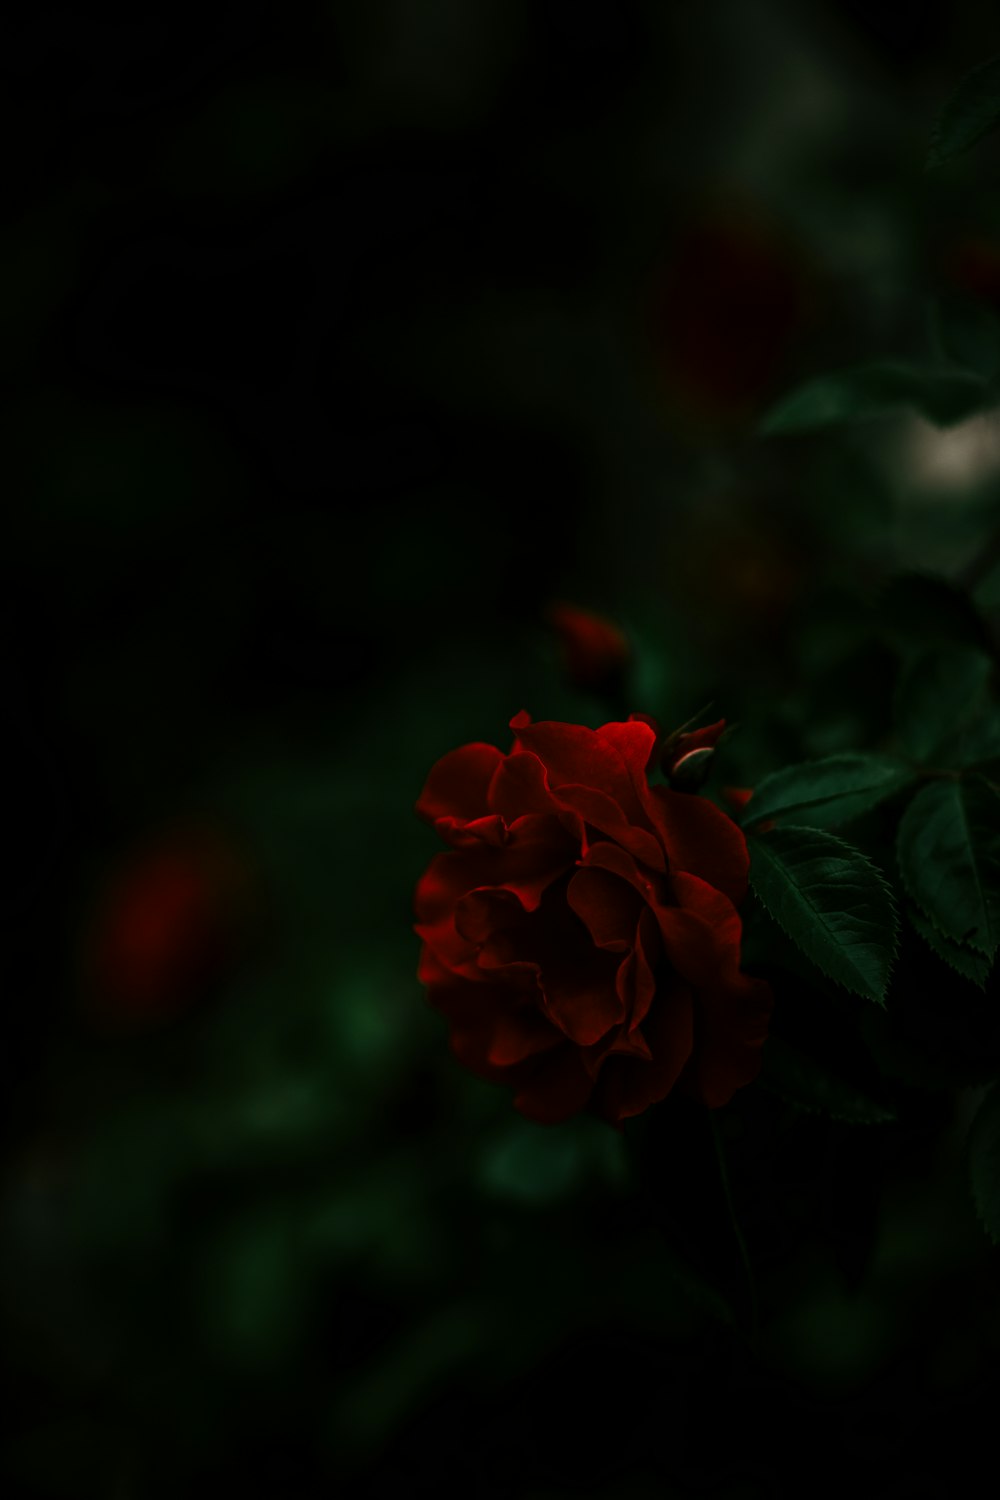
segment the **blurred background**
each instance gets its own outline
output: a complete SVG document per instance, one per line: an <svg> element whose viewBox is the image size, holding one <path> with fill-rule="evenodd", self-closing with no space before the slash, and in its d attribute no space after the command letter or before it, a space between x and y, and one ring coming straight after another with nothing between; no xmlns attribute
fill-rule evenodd
<svg viewBox="0 0 1000 1500"><path fill-rule="evenodd" d="M200 1494L375 1495L453 1486L466 1495L779 1495L791 1481L789 1431L887 1496L939 1493L943 1473L923 1448L929 1413L956 1423L960 1445L984 1422L1000 1334L994 1272L945 1145L906 1144L864 1281L843 1279L823 1234L841 1210L811 1185L815 1161L835 1162L850 1206L858 1179L849 1129L775 1117L782 1148L760 1168L775 1194L807 1204L774 1254L770 1330L755 1353L670 1266L619 1135L589 1118L550 1132L519 1122L506 1095L461 1073L417 984L410 893L436 842L411 811L432 761L471 738L507 745L512 714L602 723L604 705L568 668L549 611L562 600L609 616L633 645L630 706L679 725L708 702L742 729L727 747L727 779L744 784L791 759L878 742L900 630L919 629L919 602L887 625L878 600L900 570L970 584L987 614L1000 606L996 529L1000 428L986 415L940 430L911 412L817 437L759 437L760 417L797 380L860 360L921 353L929 299L965 295L1000 311L1000 140L925 174L932 121L962 75L998 49L996 13L986 4L763 0L379 0L283 7L252 2L200 10L31 7L9 25L1 67L6 194L0 242L5 692L3 1155L0 1194L5 1494L109 1500Z"/></svg>

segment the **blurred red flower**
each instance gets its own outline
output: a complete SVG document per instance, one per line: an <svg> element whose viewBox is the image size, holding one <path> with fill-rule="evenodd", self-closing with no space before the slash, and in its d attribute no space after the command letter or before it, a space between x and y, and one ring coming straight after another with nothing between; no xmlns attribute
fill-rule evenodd
<svg viewBox="0 0 1000 1500"><path fill-rule="evenodd" d="M582 690L599 692L618 686L629 661L630 651L628 640L619 627L602 615L565 603L556 603L549 608L549 620L557 637L565 670L574 685Z"/></svg>
<svg viewBox="0 0 1000 1500"><path fill-rule="evenodd" d="M942 254L942 267L946 280L965 294L981 301L996 310L1000 307L1000 242L979 235L971 235L949 242Z"/></svg>
<svg viewBox="0 0 1000 1500"><path fill-rule="evenodd" d="M656 361L672 402L685 417L715 426L737 424L762 407L787 377L792 351L814 316L815 280L802 252L781 227L773 223L754 205L726 203L700 211L679 228L665 263L656 271L649 310L649 327Z"/></svg>
<svg viewBox="0 0 1000 1500"><path fill-rule="evenodd" d="M245 866L221 835L200 830L193 833L172 833L138 853L118 871L103 895L89 934L87 968L94 1007L104 1019L135 1023L155 1022L175 1016L201 1000L226 971L234 956L244 916L249 879Z"/></svg>
<svg viewBox="0 0 1000 1500"><path fill-rule="evenodd" d="M433 859L416 890L417 931L424 943L418 972L432 1002L450 1021L452 1047L459 1060L477 1073L513 1087L516 1107L529 1118L555 1123L587 1108L616 1124L681 1088L718 1107L757 1075L771 1004L769 986L740 972L741 924L737 909L746 892L748 853L742 832L726 814L703 798L648 785L647 770L658 740L655 724L638 716L594 730L555 722L533 724L524 712L511 721L514 743L509 754L479 742L446 754L432 769L416 808L453 848Z"/></svg>

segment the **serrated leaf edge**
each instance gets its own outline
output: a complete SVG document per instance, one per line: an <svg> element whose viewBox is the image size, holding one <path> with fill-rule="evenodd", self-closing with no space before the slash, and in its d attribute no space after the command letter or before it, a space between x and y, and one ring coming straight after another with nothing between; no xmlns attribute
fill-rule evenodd
<svg viewBox="0 0 1000 1500"><path fill-rule="evenodd" d="M865 1118L838 1110L805 1103L771 1080L761 1080L761 1087L772 1094L790 1107L811 1116L832 1119L844 1124L861 1126L894 1123L897 1119L897 1114L871 1102L875 1118Z"/></svg>
<svg viewBox="0 0 1000 1500"><path fill-rule="evenodd" d="M967 944L961 943L943 932L907 889L907 894L928 925L941 938L944 951L933 946L913 920L910 912L905 910L904 914L912 930L925 946L950 968L952 972L984 993L991 968L987 970L987 976L981 981L975 979L957 967L947 953L948 946L968 949L971 955L988 960L988 955L981 953Z"/></svg>
<svg viewBox="0 0 1000 1500"><path fill-rule="evenodd" d="M827 830L819 830L800 825L783 825L782 832L801 832L812 835L818 833L832 840L845 850L863 860L874 874L888 897L895 922L891 935L890 959L882 995L876 996L863 989L849 987L833 975L802 948L798 940L770 908L762 893L753 885L754 893L762 907L811 964L830 982L849 993L856 994L881 1006L885 1005L885 995L899 952L900 915L894 891L881 869L854 845ZM767 836L750 833L747 842L760 843ZM751 886L752 882L752 864L751 860Z"/></svg>
<svg viewBox="0 0 1000 1500"><path fill-rule="evenodd" d="M931 914L927 912L908 882L899 853L899 843L904 820L910 813L917 800L916 796L901 816L896 837L896 864L904 891L923 914L942 938L970 947L977 953L993 962L996 958L998 949L980 948L978 944L955 938L944 930Z"/></svg>
<svg viewBox="0 0 1000 1500"><path fill-rule="evenodd" d="M756 787L754 797L741 812L741 820L745 825L762 819L779 818L790 812L794 815L802 815L817 807L827 807L839 797L862 797L876 792L876 800L860 811L869 812L882 801L908 788L905 781L880 795L875 788L865 789L833 794L826 799L816 798L811 801L790 805L787 810L766 808L760 813L758 800L769 781L790 771L813 769L846 755L864 756L865 752L841 751L832 755L790 764L768 773ZM898 759L900 772L907 771L912 775L914 771L902 757L890 757ZM812 829L812 825L798 824L789 826L802 826ZM825 828L814 831L828 832Z"/></svg>

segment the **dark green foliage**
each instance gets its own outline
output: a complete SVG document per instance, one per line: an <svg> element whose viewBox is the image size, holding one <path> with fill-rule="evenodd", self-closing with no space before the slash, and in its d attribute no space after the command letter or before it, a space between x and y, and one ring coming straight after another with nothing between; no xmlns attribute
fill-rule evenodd
<svg viewBox="0 0 1000 1500"><path fill-rule="evenodd" d="M969 148L1000 122L1000 58L994 58L970 71L962 80L944 107L932 133L927 159L927 169L936 168Z"/></svg>
<svg viewBox="0 0 1000 1500"><path fill-rule="evenodd" d="M789 826L751 837L751 886L764 907L822 973L848 990L882 1004L893 958L897 921L892 894L881 872L861 851L832 834L808 828Z"/></svg>
<svg viewBox="0 0 1000 1500"><path fill-rule="evenodd" d="M881 636L906 658L921 648L931 648L950 643L984 649L990 641L983 622L966 592L948 579L923 572L900 573L887 581L880 591L875 610L875 626Z"/></svg>
<svg viewBox="0 0 1000 1500"><path fill-rule="evenodd" d="M621 1135L595 1119L580 1117L555 1131L515 1117L485 1145L478 1170L483 1191L490 1196L516 1203L544 1205L569 1200L596 1183L600 1189L621 1182L626 1170Z"/></svg>
<svg viewBox="0 0 1000 1500"><path fill-rule="evenodd" d="M977 769L995 784L1000 766L1000 705L990 701L982 715L960 734L953 752L954 765L970 770Z"/></svg>
<svg viewBox="0 0 1000 1500"><path fill-rule="evenodd" d="M979 377L959 372L888 361L881 361L852 367L808 380L776 403L761 421L761 433L771 435L813 430L881 417L909 406L943 428L961 421L985 407L990 398L986 384Z"/></svg>
<svg viewBox="0 0 1000 1500"><path fill-rule="evenodd" d="M819 1453L826 1480L879 1494L954 1493L973 1439L993 1433L1000 1331L997 1262L972 1206L998 1240L999 970L963 933L982 894L952 844L960 821L924 796L974 804L981 875L1000 770L997 400L1000 348L995 138L940 175L915 173L927 117L981 43L969 8L822 5L818 28L795 6L670 6L379 0L373 6L241 7L238 25L165 7L124 25L31 13L5 40L6 215L0 228L6 748L14 750L5 832L0 1335L6 1398L0 1493L15 1500L429 1493L636 1500L677 1494L802 1493ZM513 712L594 725L643 711L671 730L706 702L739 731L709 758L710 797L749 787L755 888L741 905L742 967L775 995L761 1077L711 1114L681 1089L618 1132L587 1116L543 1129L458 1065L417 981L412 887L439 844L412 809L432 761L468 739L506 744ZM222 831L252 894L231 964L173 1014L100 1022L86 959L103 881L177 826ZM607 613L635 646L627 690L585 693L564 676L544 623L555 598ZM943 161L993 121L992 63L946 108L936 149ZM901 817L917 894L892 858Z"/></svg>
<svg viewBox="0 0 1000 1500"><path fill-rule="evenodd" d="M850 1124L884 1124L896 1118L893 1111L869 1097L849 1080L841 1076L824 1061L808 1055L779 1036L770 1036L764 1047L761 1084L798 1110L826 1116Z"/></svg>
<svg viewBox="0 0 1000 1500"><path fill-rule="evenodd" d="M961 763L954 758L963 735L983 717L988 705L988 688L993 668L990 658L977 648L954 645L938 645L916 655L901 674L895 700L895 723L902 750L916 761L924 765ZM965 754L978 753L974 747Z"/></svg>
<svg viewBox="0 0 1000 1500"><path fill-rule="evenodd" d="M787 767L768 776L759 784L743 815L743 822L753 824L765 819L786 819L799 825L820 828L834 828L869 810L910 784L914 778L911 769L898 758L872 753L843 752L820 760Z"/></svg>
<svg viewBox="0 0 1000 1500"><path fill-rule="evenodd" d="M933 922L912 904L908 904L906 910L907 919L914 929L935 953L958 974L967 979L981 989L985 988L987 978L992 966L992 959L963 943L959 943L944 935Z"/></svg>
<svg viewBox="0 0 1000 1500"><path fill-rule="evenodd" d="M934 299L929 306L930 334L932 345L941 358L950 360L962 368L988 382L1000 375L1000 318L987 307L967 299L953 297Z"/></svg>
<svg viewBox="0 0 1000 1500"><path fill-rule="evenodd" d="M897 849L900 872L908 894L944 936L958 943L966 943L992 959L1000 942L1000 800L981 779L962 780L953 776L929 782L912 801L900 821Z"/></svg>

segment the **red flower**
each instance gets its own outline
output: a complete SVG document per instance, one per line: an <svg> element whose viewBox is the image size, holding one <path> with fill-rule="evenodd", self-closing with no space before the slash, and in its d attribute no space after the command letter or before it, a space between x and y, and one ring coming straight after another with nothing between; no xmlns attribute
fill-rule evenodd
<svg viewBox="0 0 1000 1500"><path fill-rule="evenodd" d="M762 216L757 206L728 202L698 212L679 227L665 264L656 272L647 319L655 358L673 404L690 421L725 427L741 423L781 383L795 347L814 318L816 296L813 269L783 227Z"/></svg>
<svg viewBox="0 0 1000 1500"><path fill-rule="evenodd" d="M246 895L247 874L241 862L221 837L202 830L190 833L174 833L139 853L118 875L105 893L89 936L88 966L94 1006L104 1020L143 1025L172 1018L199 1001L225 973L235 952Z"/></svg>
<svg viewBox="0 0 1000 1500"><path fill-rule="evenodd" d="M980 237L968 237L954 242L947 247L943 256L945 276L963 292L996 309L1000 306L1000 246L996 241Z"/></svg>
<svg viewBox="0 0 1000 1500"><path fill-rule="evenodd" d="M549 619L558 639L566 672L575 686L584 690L599 691L616 686L629 661L629 644L623 632L609 620L600 615L569 604L554 604L549 611Z"/></svg>
<svg viewBox="0 0 1000 1500"><path fill-rule="evenodd" d="M554 1123L587 1108L614 1123L639 1113L680 1086L717 1108L757 1075L771 1004L769 986L740 972L741 923L736 909L746 891L748 856L743 833L727 815L704 799L648 785L646 770L657 740L655 725L639 717L593 730L555 722L533 724L524 712L510 722L516 738L508 755L487 744L469 744L443 757L431 771L416 808L453 848L435 857L416 887L417 931L424 943L418 972L433 1005L448 1017L454 1054L471 1070L515 1088L515 1106L529 1118Z"/></svg>
<svg viewBox="0 0 1000 1500"><path fill-rule="evenodd" d="M663 746L660 756L661 769L674 789L679 790L696 791L703 784L716 746L726 728L726 721L722 719L713 724L691 732L677 732L669 736Z"/></svg>

